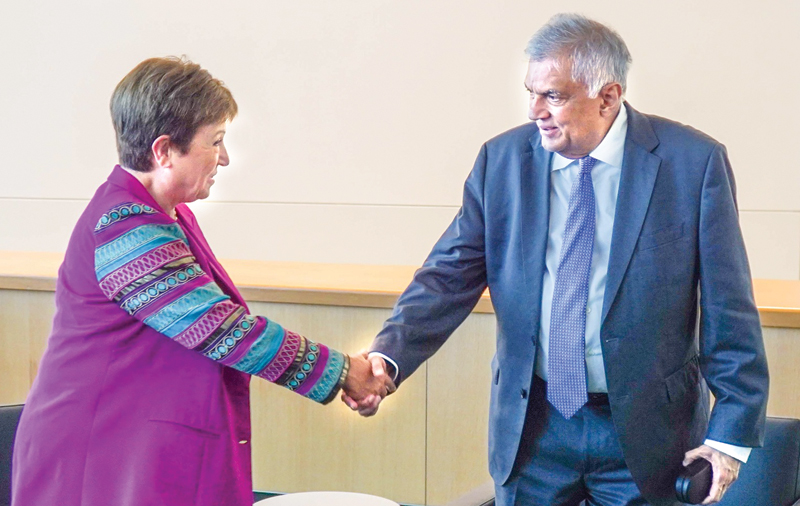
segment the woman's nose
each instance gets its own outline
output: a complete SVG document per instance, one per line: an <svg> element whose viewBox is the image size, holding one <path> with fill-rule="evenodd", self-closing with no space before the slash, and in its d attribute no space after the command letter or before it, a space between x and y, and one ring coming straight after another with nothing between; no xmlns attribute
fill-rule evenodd
<svg viewBox="0 0 800 506"><path fill-rule="evenodd" d="M229 163L229 157L224 143L222 143L220 147L220 152L218 161L218 165L223 166L227 166Z"/></svg>

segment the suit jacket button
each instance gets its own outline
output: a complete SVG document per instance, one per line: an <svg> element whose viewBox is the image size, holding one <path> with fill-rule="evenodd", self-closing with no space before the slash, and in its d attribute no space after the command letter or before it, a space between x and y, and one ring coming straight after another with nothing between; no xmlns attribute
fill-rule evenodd
<svg viewBox="0 0 800 506"><path fill-rule="evenodd" d="M523 387L520 392L521 397L523 400L527 398L527 392Z"/></svg>

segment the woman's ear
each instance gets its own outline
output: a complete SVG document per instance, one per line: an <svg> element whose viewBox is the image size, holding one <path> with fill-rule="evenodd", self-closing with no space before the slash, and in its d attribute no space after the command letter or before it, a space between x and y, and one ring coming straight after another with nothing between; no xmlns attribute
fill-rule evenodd
<svg viewBox="0 0 800 506"><path fill-rule="evenodd" d="M172 147L170 137L169 135L161 135L152 142L151 150L154 160L156 166L164 168L169 168L171 165L171 149Z"/></svg>

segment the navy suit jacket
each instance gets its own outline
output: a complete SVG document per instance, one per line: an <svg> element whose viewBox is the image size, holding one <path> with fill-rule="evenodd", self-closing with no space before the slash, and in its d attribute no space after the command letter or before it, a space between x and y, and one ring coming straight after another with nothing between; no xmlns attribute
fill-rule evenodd
<svg viewBox="0 0 800 506"><path fill-rule="evenodd" d="M753 297L749 269L738 221L734 180L724 146L702 133L678 123L639 113L627 104L628 126L611 247L600 334L613 420L628 467L643 494L654 505L676 505L673 486L685 451L700 445L706 437L740 446L759 447L763 441L768 384L768 373L758 314ZM400 382L436 351L468 315L488 285L497 318L497 351L492 363L489 439L489 470L496 483L504 483L511 475L523 431L539 333L543 275L549 223L550 153L543 149L536 124L530 123L505 132L484 144L465 184L462 207L404 293L371 348L397 361ZM710 414L707 383L717 400Z"/></svg>

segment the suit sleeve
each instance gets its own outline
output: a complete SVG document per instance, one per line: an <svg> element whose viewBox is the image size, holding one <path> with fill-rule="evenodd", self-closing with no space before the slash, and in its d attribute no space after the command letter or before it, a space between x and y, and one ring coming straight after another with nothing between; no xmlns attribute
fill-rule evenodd
<svg viewBox="0 0 800 506"><path fill-rule="evenodd" d="M703 375L716 399L712 413L707 438L739 446L757 447L763 444L769 378L758 313L754 300L751 277L738 219L734 179L724 146L718 145L709 158L703 183L699 230L700 300L700 363Z"/></svg>
<svg viewBox="0 0 800 506"><path fill-rule="evenodd" d="M484 144L478 156L473 169L465 182L462 206L449 226L435 245L421 268L416 272L412 281L397 301L392 313L370 349L392 358L398 365L397 384L410 375L427 359L435 353L471 312L487 286L485 251L484 205L484 183L486 167L486 147Z"/></svg>
<svg viewBox="0 0 800 506"><path fill-rule="evenodd" d="M335 397L347 374L348 360L342 353L290 331L265 317L248 314L246 308L232 301L198 263L180 226L146 204L132 202L119 205L102 215L95 228L95 272L100 288L106 297L134 318L183 346L221 364L278 384L318 402L327 403Z"/></svg>

